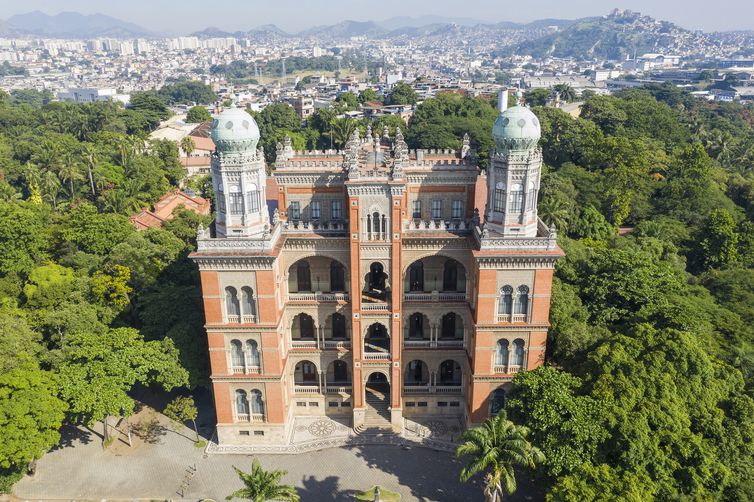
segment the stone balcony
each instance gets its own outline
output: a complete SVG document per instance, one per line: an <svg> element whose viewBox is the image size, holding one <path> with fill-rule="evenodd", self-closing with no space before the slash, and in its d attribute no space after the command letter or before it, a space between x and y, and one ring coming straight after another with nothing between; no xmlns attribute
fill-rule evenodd
<svg viewBox="0 0 754 502"><path fill-rule="evenodd" d="M472 232L474 226L474 222L457 219L452 219L447 221L442 219L423 220L417 219L412 219L403 222L403 232L411 234L417 233L440 232L445 232L461 234L467 234Z"/></svg>
<svg viewBox="0 0 754 502"><path fill-rule="evenodd" d="M429 302L433 303L442 302L468 302L469 300L466 292L443 292L434 291L430 292L405 292L402 299L406 302Z"/></svg>
<svg viewBox="0 0 754 502"><path fill-rule="evenodd" d="M288 293L287 298L289 302L314 302L327 303L350 302L350 294L346 292L297 292L295 293Z"/></svg>
<svg viewBox="0 0 754 502"><path fill-rule="evenodd" d="M529 320L527 314L497 314L497 323L525 323Z"/></svg>
<svg viewBox="0 0 754 502"><path fill-rule="evenodd" d="M336 221L329 221L311 220L307 221L301 220L289 220L282 223L282 231L286 234L317 234L338 236L341 235L348 235L349 231L349 222L340 220Z"/></svg>
<svg viewBox="0 0 754 502"><path fill-rule="evenodd" d="M405 395L414 394L463 394L463 385L451 385L439 384L435 385L429 384L418 384L412 383L403 385L403 392Z"/></svg>

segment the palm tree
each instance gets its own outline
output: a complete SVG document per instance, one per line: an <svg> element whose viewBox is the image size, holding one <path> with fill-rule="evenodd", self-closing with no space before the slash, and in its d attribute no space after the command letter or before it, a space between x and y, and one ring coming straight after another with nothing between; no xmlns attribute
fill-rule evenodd
<svg viewBox="0 0 754 502"><path fill-rule="evenodd" d="M557 229L564 233L566 233L568 229L569 216L570 216L568 208L564 205L562 200L558 197L549 196L545 196L539 205L539 214L543 221L548 225L554 224Z"/></svg>
<svg viewBox="0 0 754 502"><path fill-rule="evenodd" d="M468 430L461 436L462 442L455 452L458 457L467 455L471 457L470 461L462 470L460 476L461 481L467 481L476 474L486 472L484 493L487 502L499 502L505 494L512 494L516 489L514 466L523 466L533 468L544 461L544 454L526 440L529 431L526 427L515 424L507 419L505 412L501 411L495 417L487 419L481 427Z"/></svg>
<svg viewBox="0 0 754 502"><path fill-rule="evenodd" d="M564 84L557 84L553 86L553 91L559 94L561 100L566 102L570 102L574 101L577 97L576 91L568 84L562 83Z"/></svg>
<svg viewBox="0 0 754 502"><path fill-rule="evenodd" d="M255 502L264 502L273 500L285 502L299 502L299 497L294 487L287 485L280 485L280 479L288 472L284 470L279 470L265 471L257 459L252 460L252 469L250 473L246 473L234 466L234 469L243 483L244 487L227 496L225 500L231 500L235 498L249 499Z"/></svg>
<svg viewBox="0 0 754 502"><path fill-rule="evenodd" d="M63 158L58 172L60 177L63 182L69 182L70 186L70 198L72 201L75 197L75 191L74 182L84 178L79 170L79 165L74 157L70 154L66 154Z"/></svg>
<svg viewBox="0 0 754 502"><path fill-rule="evenodd" d="M334 141L338 148L343 148L350 138L357 126L357 124L355 120L348 118L336 120L333 126Z"/></svg>
<svg viewBox="0 0 754 502"><path fill-rule="evenodd" d="M180 144L180 148L184 151L186 159L184 166L187 170L188 159L193 151L195 150L195 144L192 138L188 135L181 139Z"/></svg>
<svg viewBox="0 0 754 502"><path fill-rule="evenodd" d="M47 171L44 175L42 181L43 198L47 198L52 204L54 209L57 209L57 199L60 192L61 183L57 175L51 171Z"/></svg>
<svg viewBox="0 0 754 502"><path fill-rule="evenodd" d="M97 153L93 145L87 143L83 145L80 152L83 159L86 164L92 197L95 198L96 194L95 186L93 176L93 170L97 163Z"/></svg>

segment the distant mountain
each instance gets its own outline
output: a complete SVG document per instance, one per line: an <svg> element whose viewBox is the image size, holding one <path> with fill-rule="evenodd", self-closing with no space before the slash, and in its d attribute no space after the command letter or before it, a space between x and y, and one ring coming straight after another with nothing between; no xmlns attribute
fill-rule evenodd
<svg viewBox="0 0 754 502"><path fill-rule="evenodd" d="M24 14L15 15L6 20L5 26L0 26L0 34L4 33L19 36L25 35L32 36L83 38L105 36L117 38L121 37L148 36L153 34L141 26L101 14L84 15L74 12L64 12L54 15L49 15L39 11L35 11Z"/></svg>
<svg viewBox="0 0 754 502"><path fill-rule="evenodd" d="M232 37L237 36L238 32L234 33L228 32L216 27L208 27L203 30L191 33L190 36L195 36L201 38L217 38Z"/></svg>
<svg viewBox="0 0 754 502"><path fill-rule="evenodd" d="M252 29L247 33L252 34L265 35L272 36L287 37L291 36L289 34L273 24L265 24Z"/></svg>
<svg viewBox="0 0 754 502"><path fill-rule="evenodd" d="M474 26L480 24L493 24L494 22L487 21L469 18L453 18L431 15L417 17L401 16L393 17L376 23L381 27L387 30L392 31L398 30L404 28L422 28L429 25L456 24L462 26Z"/></svg>
<svg viewBox="0 0 754 502"><path fill-rule="evenodd" d="M296 34L302 37L312 37L338 39L347 38L357 36L377 37L385 34L387 30L381 27L376 23L371 21L363 22L348 20L332 25L324 26L318 26Z"/></svg>
<svg viewBox="0 0 754 502"><path fill-rule="evenodd" d="M561 29L538 38L521 42L515 49L516 53L527 54L537 57L553 56L558 57L583 57L619 60L629 56L650 52L681 52L700 46L709 36L699 32L693 32L679 27L669 22L661 21L629 11L615 11L608 16L584 18L572 22Z"/></svg>

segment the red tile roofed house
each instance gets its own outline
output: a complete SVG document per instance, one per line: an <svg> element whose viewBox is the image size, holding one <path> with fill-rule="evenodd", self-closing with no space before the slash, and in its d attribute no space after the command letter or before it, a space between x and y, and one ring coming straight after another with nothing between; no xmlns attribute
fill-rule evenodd
<svg viewBox="0 0 754 502"><path fill-rule="evenodd" d="M209 174L210 170L210 158L211 154L215 149L214 143L209 136L209 129L211 125L211 120L198 125L188 136L192 141L194 145L194 149L189 157L181 149L181 164L186 168L188 176Z"/></svg>
<svg viewBox="0 0 754 502"><path fill-rule="evenodd" d="M145 209L130 218L131 223L139 230L143 230L149 228L161 227L165 220L172 219L174 210L179 207L204 215L210 214L211 206L210 201L202 197L181 191L177 189L160 198L155 204L153 211Z"/></svg>

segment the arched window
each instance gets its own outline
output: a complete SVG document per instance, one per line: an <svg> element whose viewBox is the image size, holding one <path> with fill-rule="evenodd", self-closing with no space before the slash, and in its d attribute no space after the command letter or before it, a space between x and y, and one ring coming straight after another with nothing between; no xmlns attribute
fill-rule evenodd
<svg viewBox="0 0 754 502"><path fill-rule="evenodd" d="M495 188L493 202L494 211L503 212L505 211L505 198L506 184L502 182L497 182Z"/></svg>
<svg viewBox="0 0 754 502"><path fill-rule="evenodd" d="M456 335L456 325L457 317L455 313L451 312L443 315L441 323L441 329L440 338L454 338Z"/></svg>
<svg viewBox="0 0 754 502"><path fill-rule="evenodd" d="M380 215L377 211L372 214L372 231L375 235L375 236L379 234L381 225L380 224Z"/></svg>
<svg viewBox="0 0 754 502"><path fill-rule="evenodd" d="M295 380L297 384L316 384L317 380L317 373L315 365L309 361L300 361L296 366L295 370L297 374Z"/></svg>
<svg viewBox="0 0 754 502"><path fill-rule="evenodd" d="M528 314L529 298L529 288L524 285L518 287L517 292L516 305L516 309L515 313L518 314L524 315Z"/></svg>
<svg viewBox="0 0 754 502"><path fill-rule="evenodd" d="M415 338L420 339L424 338L424 315L420 313L413 313L409 318L409 338Z"/></svg>
<svg viewBox="0 0 754 502"><path fill-rule="evenodd" d="M524 187L520 184L513 184L511 188L510 199L509 212L514 213L519 213L523 212L524 202Z"/></svg>
<svg viewBox="0 0 754 502"><path fill-rule="evenodd" d="M409 290L413 292L420 292L424 291L424 277L423 264L421 261L417 261L409 267Z"/></svg>
<svg viewBox="0 0 754 502"><path fill-rule="evenodd" d="M344 316L340 314L337 313L333 314L331 319L332 325L332 339L347 339L346 325L346 321Z"/></svg>
<svg viewBox="0 0 754 502"><path fill-rule="evenodd" d="M452 385L454 386L461 385L461 369L459 363L452 360L446 360L440 364L439 379L441 385Z"/></svg>
<svg viewBox="0 0 754 502"><path fill-rule="evenodd" d="M378 262L375 262L370 265L369 283L368 286L370 290L384 292L386 287L386 275L382 264Z"/></svg>
<svg viewBox="0 0 754 502"><path fill-rule="evenodd" d="M390 341L388 335L386 327L380 323L375 323L369 326L364 342L365 352L378 352L385 353L389 352L389 345Z"/></svg>
<svg viewBox="0 0 754 502"><path fill-rule="evenodd" d="M490 398L490 415L493 416L497 415L499 412L505 408L506 396L506 392L502 389L496 389L492 394Z"/></svg>
<svg viewBox="0 0 754 502"><path fill-rule="evenodd" d="M291 331L292 331L292 339L314 339L314 325L312 317L306 314L299 314L294 317Z"/></svg>
<svg viewBox="0 0 754 502"><path fill-rule="evenodd" d="M349 381L348 374L348 368L346 362L339 360L333 361L333 381L337 383L345 383Z"/></svg>
<svg viewBox="0 0 754 502"><path fill-rule="evenodd" d="M509 341L505 339L502 339L497 342L496 347L495 364L502 366L507 366L509 357Z"/></svg>
<svg viewBox="0 0 754 502"><path fill-rule="evenodd" d="M447 260L444 265L443 274L443 291L453 291L453 292L458 290L458 263L454 260Z"/></svg>
<svg viewBox="0 0 754 502"><path fill-rule="evenodd" d="M251 183L246 185L247 197L247 212L257 212L260 210L259 199L259 193L258 188L256 184Z"/></svg>
<svg viewBox="0 0 754 502"><path fill-rule="evenodd" d="M240 316L240 306L236 289L232 287L225 287L226 310L228 316Z"/></svg>
<svg viewBox="0 0 754 502"><path fill-rule="evenodd" d="M309 263L305 261L302 261L297 264L296 272L297 276L297 290L300 292L311 292L311 277Z"/></svg>
<svg viewBox="0 0 754 502"><path fill-rule="evenodd" d="M330 265L330 290L335 292L336 291L345 291L345 274L344 267L340 263L333 261Z"/></svg>
<svg viewBox="0 0 754 502"><path fill-rule="evenodd" d="M247 341L247 350L249 357L249 364L253 367L260 367L260 354L258 350L258 345L256 341L251 339Z"/></svg>
<svg viewBox="0 0 754 502"><path fill-rule="evenodd" d="M499 315L512 315L512 296L513 290L511 286L506 285L500 290L499 311Z"/></svg>
<svg viewBox="0 0 754 502"><path fill-rule="evenodd" d="M243 315L249 315L254 316L256 315L256 311L253 293L253 290L249 287L243 287L241 291L242 291L242 307Z"/></svg>
<svg viewBox="0 0 754 502"><path fill-rule="evenodd" d="M409 362L406 371L406 383L410 385L425 384L428 382L429 375L426 369L426 364L419 360L414 360Z"/></svg>
<svg viewBox="0 0 754 502"><path fill-rule="evenodd" d="M239 419L248 419L249 411L249 403L246 392L242 390L236 390L236 413Z"/></svg>
<svg viewBox="0 0 754 502"><path fill-rule="evenodd" d="M262 395L261 391L255 389L250 391L251 412L256 415L264 415L264 407L263 402Z"/></svg>
<svg viewBox="0 0 754 502"><path fill-rule="evenodd" d="M230 342L231 350L231 363L233 367L237 367L244 368L244 356L243 352L242 343L238 340L233 340Z"/></svg>
<svg viewBox="0 0 754 502"><path fill-rule="evenodd" d="M525 209L529 210L533 209L537 203L537 190L534 181L530 181L528 187L528 197L527 195L528 203L528 207Z"/></svg>
<svg viewBox="0 0 754 502"><path fill-rule="evenodd" d="M513 361L512 365L517 366L524 366L524 360L525 352L524 347L525 343L522 339L518 339L513 342L513 349L514 353Z"/></svg>

